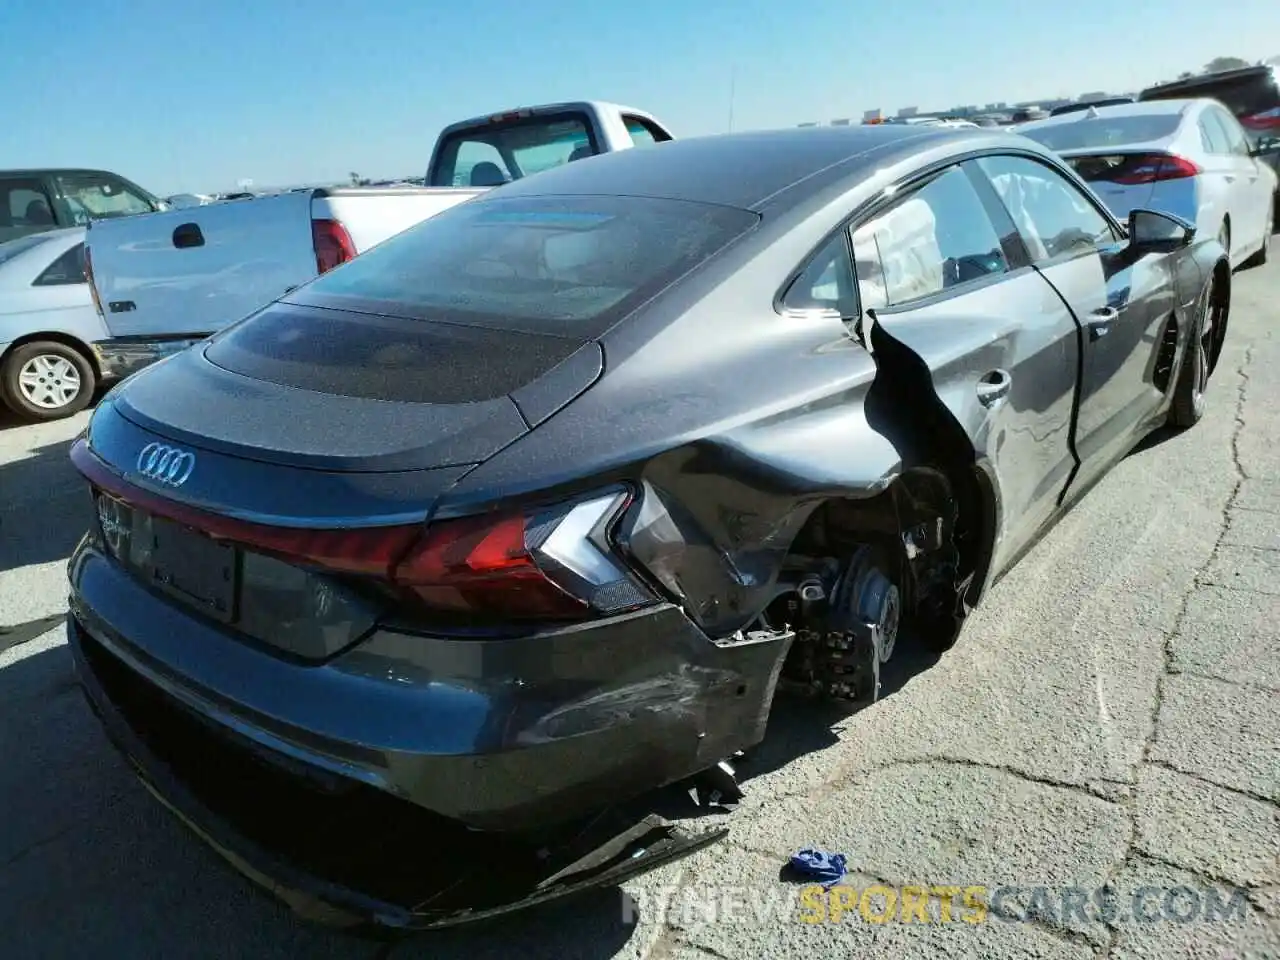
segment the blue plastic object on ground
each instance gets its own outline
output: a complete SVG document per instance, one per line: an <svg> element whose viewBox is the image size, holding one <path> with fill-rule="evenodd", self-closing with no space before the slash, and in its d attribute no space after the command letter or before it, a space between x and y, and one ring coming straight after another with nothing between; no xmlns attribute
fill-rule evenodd
<svg viewBox="0 0 1280 960"><path fill-rule="evenodd" d="M806 849L791 857L790 866L795 873L804 878L816 881L827 887L835 885L845 875L847 859L845 855L837 853L833 854L817 849Z"/></svg>

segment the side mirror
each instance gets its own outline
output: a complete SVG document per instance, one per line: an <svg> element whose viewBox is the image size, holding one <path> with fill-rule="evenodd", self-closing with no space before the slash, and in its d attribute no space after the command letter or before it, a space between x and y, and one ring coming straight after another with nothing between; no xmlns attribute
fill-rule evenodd
<svg viewBox="0 0 1280 960"><path fill-rule="evenodd" d="M1190 245L1196 233L1195 225L1172 214L1136 208L1130 212L1128 219L1129 247L1139 253L1170 252Z"/></svg>

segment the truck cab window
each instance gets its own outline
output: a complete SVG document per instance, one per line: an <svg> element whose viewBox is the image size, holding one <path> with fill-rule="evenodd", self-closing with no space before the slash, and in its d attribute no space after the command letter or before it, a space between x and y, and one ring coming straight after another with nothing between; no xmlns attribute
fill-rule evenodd
<svg viewBox="0 0 1280 960"><path fill-rule="evenodd" d="M631 115L623 115L623 121L634 146L643 146L666 141L670 139L664 132L658 129L650 122L643 118Z"/></svg>
<svg viewBox="0 0 1280 960"><path fill-rule="evenodd" d="M29 234L49 230L56 226L52 205L40 181L28 178L16 179L0 179L0 243Z"/></svg>
<svg viewBox="0 0 1280 960"><path fill-rule="evenodd" d="M503 119L468 127L445 136L438 150L439 161L430 173L430 186L491 187L549 169L597 152L587 117L576 113Z"/></svg>
<svg viewBox="0 0 1280 960"><path fill-rule="evenodd" d="M115 178L93 173L65 174L57 176L58 188L71 211L72 216L77 224L83 224L90 220L149 213L154 211L152 203Z"/></svg>

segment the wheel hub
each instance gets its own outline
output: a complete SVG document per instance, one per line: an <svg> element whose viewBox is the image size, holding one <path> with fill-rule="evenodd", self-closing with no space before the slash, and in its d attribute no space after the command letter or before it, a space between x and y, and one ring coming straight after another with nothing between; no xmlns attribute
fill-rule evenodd
<svg viewBox="0 0 1280 960"><path fill-rule="evenodd" d="M57 410L73 402L80 392L82 384L79 371L73 363L64 357L53 354L40 354L27 361L19 371L17 379L19 389L26 400L34 406L46 410Z"/></svg>

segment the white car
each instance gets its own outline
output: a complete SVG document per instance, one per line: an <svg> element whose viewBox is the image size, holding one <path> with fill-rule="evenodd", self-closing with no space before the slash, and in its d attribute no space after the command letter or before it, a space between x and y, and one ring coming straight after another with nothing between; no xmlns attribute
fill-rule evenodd
<svg viewBox="0 0 1280 960"><path fill-rule="evenodd" d="M90 402L99 381L99 368L92 345L106 335L105 325L95 309L85 276L84 253L85 228L78 227L31 235L0 244L0 400L26 421L56 420L82 410Z"/></svg>
<svg viewBox="0 0 1280 960"><path fill-rule="evenodd" d="M1232 114L1216 100L1202 99L1139 102L1094 108L1017 126L1017 131L1062 155L1122 221L1136 207L1170 212L1196 225L1199 235L1218 238L1229 252L1232 268L1266 262L1273 226L1277 175L1264 157L1280 148L1280 142L1265 142L1252 149L1242 127Z"/></svg>

